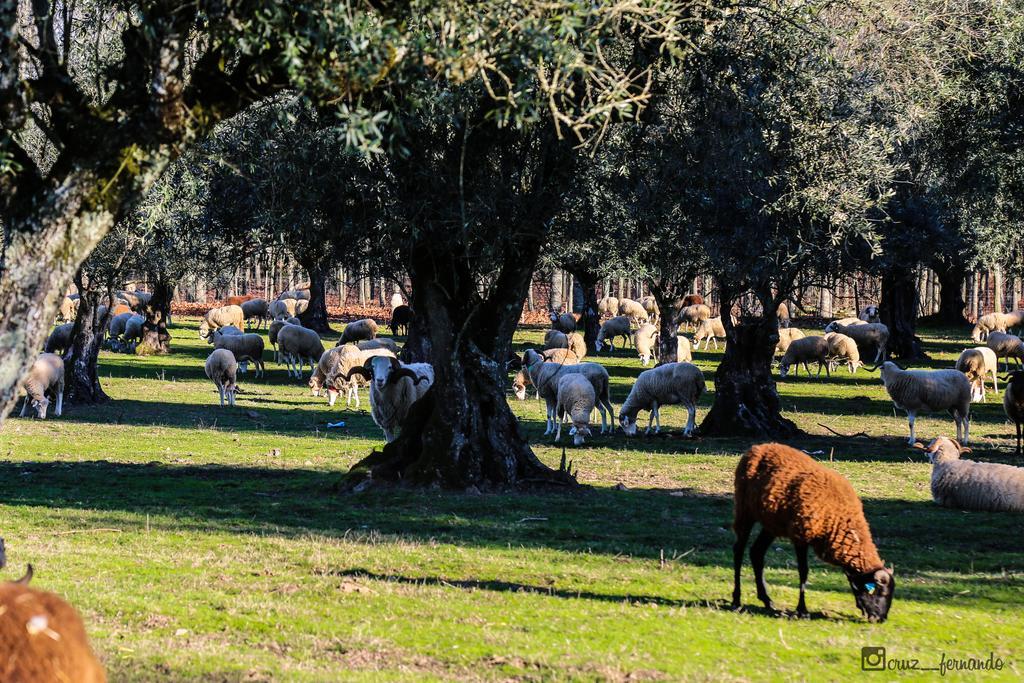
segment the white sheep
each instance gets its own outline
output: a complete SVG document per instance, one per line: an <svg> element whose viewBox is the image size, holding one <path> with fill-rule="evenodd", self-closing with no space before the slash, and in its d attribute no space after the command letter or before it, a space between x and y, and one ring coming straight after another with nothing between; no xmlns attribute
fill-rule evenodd
<svg viewBox="0 0 1024 683"><path fill-rule="evenodd" d="M711 309L706 304L700 303L683 307L677 316L676 323L681 325L685 325L685 329L695 329L702 322L710 318L712 313Z"/></svg>
<svg viewBox="0 0 1024 683"><path fill-rule="evenodd" d="M861 355L866 357L865 351L875 349L876 353L872 363L877 364L887 358L887 345L889 337L889 330L886 325L879 323L865 323L860 320L857 324L845 325L837 322L829 325L831 329L827 328L827 332L834 332L843 334L853 339L857 345Z"/></svg>
<svg viewBox="0 0 1024 683"><path fill-rule="evenodd" d="M291 299L299 301L303 300L308 301L310 298L310 293L308 288L298 288L291 290L287 290L280 293L277 298L279 300Z"/></svg>
<svg viewBox="0 0 1024 683"><path fill-rule="evenodd" d="M229 305L211 309L206 313L199 327L199 334L200 338L206 339L212 331L225 326L232 325L239 329L243 329L245 319L243 309L237 305Z"/></svg>
<svg viewBox="0 0 1024 683"><path fill-rule="evenodd" d="M397 354L386 348L379 347L373 348L363 348L358 345L348 344L341 347L334 347L341 350L337 360L337 365L333 368L328 370L325 381L329 405L333 407L338 395L344 392L346 396L346 406L354 404L355 408L360 408L359 388L360 382L365 383L365 379L361 375L355 374L348 380L344 379L352 368L363 365L370 357L380 356L397 358ZM369 342L360 342L364 344Z"/></svg>
<svg viewBox="0 0 1024 683"><path fill-rule="evenodd" d="M128 318L125 324L124 332L122 337L126 352L133 353L139 342L141 343L143 326L146 320L144 316L138 314L134 314Z"/></svg>
<svg viewBox="0 0 1024 683"><path fill-rule="evenodd" d="M400 350L397 343L392 338L386 337L377 337L373 339L356 342L356 346L361 350L385 349L397 356Z"/></svg>
<svg viewBox="0 0 1024 683"><path fill-rule="evenodd" d="M692 354L690 342L688 338L682 335L677 335L677 356L676 358L677 362L688 362L692 361Z"/></svg>
<svg viewBox="0 0 1024 683"><path fill-rule="evenodd" d="M268 307L268 313L272 320L282 320L296 316L296 306L297 300L292 297L287 299L278 299L270 303Z"/></svg>
<svg viewBox="0 0 1024 683"><path fill-rule="evenodd" d="M615 352L614 341L616 337L623 337L628 341L631 336L631 321L630 317L623 315L619 315L604 322L601 326L595 344L596 351L601 351L606 343L609 347L610 351Z"/></svg>
<svg viewBox="0 0 1024 683"><path fill-rule="evenodd" d="M983 402L985 398L985 383L987 375L991 374L994 390L998 392L997 374L998 366L998 359L994 351L987 347L979 347L971 349L964 349L956 361L955 368L965 374L971 383L972 389L972 402Z"/></svg>
<svg viewBox="0 0 1024 683"><path fill-rule="evenodd" d="M660 432L660 406L682 404L688 409L688 420L683 434L691 436L695 427L696 403L705 390L705 382L702 371L693 364L684 362L669 363L641 372L620 408L619 421L624 433L629 436L635 435L637 430L637 417L640 410L650 410L650 415L646 433L650 433L652 421L655 425L655 433Z"/></svg>
<svg viewBox="0 0 1024 683"><path fill-rule="evenodd" d="M855 373L857 368L863 365L860 356L858 347L854 339L840 332L833 332L823 335L829 347L829 361L832 365L832 370L841 362L846 362L850 373Z"/></svg>
<svg viewBox="0 0 1024 683"><path fill-rule="evenodd" d="M242 330L232 324L218 329L206 337L206 342L212 346L215 340L219 336L238 336L244 334Z"/></svg>
<svg viewBox="0 0 1024 683"><path fill-rule="evenodd" d="M65 384L65 370L63 361L60 356L52 353L41 353L33 363L23 383L23 388L26 394L20 416L25 417L30 406L35 410L37 419L45 419L50 401L47 395L52 395L56 403L54 414L57 418L62 415L63 399Z"/></svg>
<svg viewBox="0 0 1024 683"><path fill-rule="evenodd" d="M247 322L255 320L256 325L256 329L261 329L271 317L270 312L270 305L265 299L259 298L255 298L241 303L240 306L242 308L244 317Z"/></svg>
<svg viewBox="0 0 1024 683"><path fill-rule="evenodd" d="M807 374L811 375L808 363L816 361L818 365L818 377L824 367L827 375L830 375L830 368L828 363L829 347L828 343L822 336L809 336L793 340L789 345L780 362L780 377L785 378L789 373L790 366L794 368L794 374L798 376L799 366L802 364Z"/></svg>
<svg viewBox="0 0 1024 683"><path fill-rule="evenodd" d="M558 379L565 373L578 373L584 375L593 385L602 423L601 434L613 428L614 408L610 400L610 380L608 372L601 364L590 362L583 362L573 365L549 362L532 362L527 368L532 382L538 389L538 394L545 400L547 418L545 435L553 433L556 428L556 408Z"/></svg>
<svg viewBox="0 0 1024 683"><path fill-rule="evenodd" d="M598 311L601 316L608 316L612 317L618 314L619 299L616 297L606 296L598 301Z"/></svg>
<svg viewBox="0 0 1024 683"><path fill-rule="evenodd" d="M324 351L308 381L312 396L318 397L326 385L328 376L335 375L341 364L341 357L347 353L358 353L358 348L353 345L334 346ZM328 402L333 406L333 399Z"/></svg>
<svg viewBox="0 0 1024 683"><path fill-rule="evenodd" d="M866 322L856 317L846 317L832 321L825 326L824 331L825 333L829 333L837 331L837 326L846 326L867 324Z"/></svg>
<svg viewBox="0 0 1024 683"><path fill-rule="evenodd" d="M126 329L128 321L136 314L130 312L121 313L113 316L110 320L108 328L110 346L115 350L121 350L124 346L123 335Z"/></svg>
<svg viewBox="0 0 1024 683"><path fill-rule="evenodd" d="M289 376L301 378L304 363L309 363L311 375L324 351L323 343L316 331L296 325L287 324L278 331L277 340L280 355L286 362Z"/></svg>
<svg viewBox="0 0 1024 683"><path fill-rule="evenodd" d="M957 440L966 444L969 438L971 386L965 375L957 370L904 370L890 360L881 365L881 378L887 392L896 407L907 412L910 432L908 444L915 444L915 421L918 412L948 411L954 419L957 431Z"/></svg>
<svg viewBox="0 0 1024 683"><path fill-rule="evenodd" d="M271 322L268 327L268 340L274 350L274 362L280 363L280 354L277 348L277 335L284 326L289 324L298 326L302 326L300 322L297 318L292 317L287 319L278 320L276 319Z"/></svg>
<svg viewBox="0 0 1024 683"><path fill-rule="evenodd" d="M235 406L235 395L237 391L237 363L231 351L219 347L211 353L205 362L205 371L208 378L212 380L218 390L221 408L225 403L225 397L230 406Z"/></svg>
<svg viewBox="0 0 1024 683"><path fill-rule="evenodd" d="M404 299L401 293L396 291L392 295L390 301L390 307L392 311L400 306L406 305Z"/></svg>
<svg viewBox="0 0 1024 683"><path fill-rule="evenodd" d="M58 311L58 318L63 321L73 322L75 320L80 302L80 297L76 294L72 294L64 296Z"/></svg>
<svg viewBox="0 0 1024 683"><path fill-rule="evenodd" d="M384 433L385 441L389 443L397 439L397 430L403 423L412 405L423 397L433 384L434 378L434 368L428 363L403 364L394 357L376 356L367 359L364 365L352 368L343 378L346 382L358 373L370 381L370 394L371 416Z"/></svg>
<svg viewBox="0 0 1024 683"><path fill-rule="evenodd" d="M649 323L645 323L638 328L634 335L634 345L643 366L646 367L652 359L657 359L659 338L659 329L654 325Z"/></svg>
<svg viewBox="0 0 1024 683"><path fill-rule="evenodd" d="M1019 327L1024 319L1024 311L1016 311L1009 313L999 313L995 312L979 316L978 320L972 330L971 337L975 342L985 341L991 332L1000 332L1005 333L1013 327Z"/></svg>
<svg viewBox="0 0 1024 683"><path fill-rule="evenodd" d="M648 315L648 320L656 324L660 317L660 308L655 297L653 295L649 295L641 299L639 303L643 306Z"/></svg>
<svg viewBox="0 0 1024 683"><path fill-rule="evenodd" d="M863 307L859 314L858 319L864 322L871 323L879 323L881 322L879 310L878 306L874 305L868 305Z"/></svg>
<svg viewBox="0 0 1024 683"><path fill-rule="evenodd" d="M726 334L721 316L712 318L708 318L700 322L694 334L694 342L695 348L700 349L700 343L703 339L705 345L703 350L707 350L709 344L713 341L716 351L718 348L718 340L722 339L724 345L726 338Z"/></svg>
<svg viewBox="0 0 1024 683"><path fill-rule="evenodd" d="M997 463L986 463L960 459L960 454L972 452L946 437L938 437L926 448L919 442L914 445L925 450L932 465L931 488L933 499L938 505L955 509L1000 512L1024 512L1024 468Z"/></svg>
<svg viewBox="0 0 1024 683"><path fill-rule="evenodd" d="M793 340L805 338L805 333L798 328L790 327L789 328L779 328L779 340L776 345L776 352L785 354Z"/></svg>
<svg viewBox="0 0 1024 683"><path fill-rule="evenodd" d="M213 333L213 347L219 349L223 348L231 351L236 360L244 370L251 361L256 367L256 378L262 377L265 373L265 367L263 359L264 343L262 336L254 333L240 334L223 334L221 329Z"/></svg>
<svg viewBox="0 0 1024 683"><path fill-rule="evenodd" d="M376 322L371 318L367 318L348 323L345 327L339 340L337 345L341 345L347 343L373 339L377 336L378 326Z"/></svg>
<svg viewBox="0 0 1024 683"><path fill-rule="evenodd" d="M1010 358L1013 357L1017 366L1021 366L1021 360L1024 359L1024 345L1020 337L1003 332L992 331L987 334L986 342L987 346L994 352L997 358L1001 357L1005 359L1005 367L1007 372L1009 372L1010 364Z"/></svg>
<svg viewBox="0 0 1024 683"><path fill-rule="evenodd" d="M533 349L527 349L524 353L522 360L522 366L514 378L512 384L513 394L520 400L525 400L528 386L532 384L532 380L528 371L529 367L537 363L549 362L567 365L574 365L579 363L580 359L572 350L564 348L546 349L539 353ZM536 397L540 399L539 390Z"/></svg>
<svg viewBox="0 0 1024 683"><path fill-rule="evenodd" d="M556 407L557 427L555 441L560 441L563 420L567 414L573 425L571 433L574 445L581 445L585 442L585 438L592 436L589 424L590 416L595 407L596 399L594 388L590 381L582 375L570 373L560 376L558 380L556 399Z"/></svg>
<svg viewBox="0 0 1024 683"><path fill-rule="evenodd" d="M626 316L637 324L642 324L648 322L649 318L648 313L644 306L640 302L626 298L620 298L618 312L620 316Z"/></svg>

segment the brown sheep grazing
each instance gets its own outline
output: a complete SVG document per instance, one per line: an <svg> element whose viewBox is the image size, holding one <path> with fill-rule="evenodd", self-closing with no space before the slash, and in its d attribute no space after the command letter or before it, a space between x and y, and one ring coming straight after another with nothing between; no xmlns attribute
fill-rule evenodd
<svg viewBox="0 0 1024 683"><path fill-rule="evenodd" d="M0 680L24 683L50 683L56 681L73 681L77 683L104 683L107 679L103 668L90 647L82 620L74 608L55 594L31 588L27 585L32 575L31 564L26 576L19 580L0 584Z"/></svg>
<svg viewBox="0 0 1024 683"><path fill-rule="evenodd" d="M849 482L836 472L818 463L802 452L783 444L769 443L752 446L740 460L735 474L734 553L734 588L732 604L735 609L740 606L740 580L743 553L754 524L760 522L762 530L751 548L750 557L754 570L758 597L767 609L773 609L764 579L765 554L775 538L787 537L793 542L797 558L800 586L797 614L806 617L805 590L808 574L808 547L812 547L820 559L844 569L859 609L871 622L884 622L891 606L895 584L892 570L885 567L872 540L861 502Z"/></svg>

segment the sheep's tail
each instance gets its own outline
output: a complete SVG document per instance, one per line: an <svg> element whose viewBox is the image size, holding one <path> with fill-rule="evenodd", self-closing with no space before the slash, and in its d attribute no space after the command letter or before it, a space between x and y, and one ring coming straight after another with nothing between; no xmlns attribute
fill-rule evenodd
<svg viewBox="0 0 1024 683"><path fill-rule="evenodd" d="M33 576L33 567L31 563L27 564L26 573L20 578L14 581L13 583L23 585L28 585L31 580Z"/></svg>

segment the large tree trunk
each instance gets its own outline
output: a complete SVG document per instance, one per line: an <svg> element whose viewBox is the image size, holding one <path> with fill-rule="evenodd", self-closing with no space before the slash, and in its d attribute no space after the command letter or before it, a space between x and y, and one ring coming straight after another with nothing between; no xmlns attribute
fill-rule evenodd
<svg viewBox="0 0 1024 683"><path fill-rule="evenodd" d="M963 286L967 276L966 270L961 266L955 264L947 266L936 264L935 272L939 283L939 302L938 311L930 320L936 324L956 326L966 326L970 324L965 315L966 303L963 296Z"/></svg>
<svg viewBox="0 0 1024 683"><path fill-rule="evenodd" d="M487 299L480 301L473 275L455 255L429 254L427 247L411 257L412 305L430 338L429 359L436 374L432 389L403 422L399 438L354 466L349 481L356 482L366 478L407 482L419 485L435 484L454 489L501 489L539 483L573 484L576 480L567 472L550 469L536 458L507 402L505 365L539 247L527 245L501 270Z"/></svg>
<svg viewBox="0 0 1024 683"><path fill-rule="evenodd" d="M649 281L649 287L658 304L660 312L659 329L659 364L663 364L678 361L677 353L678 347L677 337L679 326L678 319L682 306L683 299L687 293L689 285L693 278L688 275L680 279L679 284L664 278L656 278Z"/></svg>
<svg viewBox="0 0 1024 683"><path fill-rule="evenodd" d="M559 312L563 305L562 290L563 292L563 271L558 268L552 268L550 283L550 287L549 310Z"/></svg>
<svg viewBox="0 0 1024 683"><path fill-rule="evenodd" d="M579 321L578 331L582 333L589 353L596 353L596 341L600 328L600 315L598 311L598 303L596 289L598 277L591 273L577 269L571 269L572 273L576 283L583 295L583 308L581 317Z"/></svg>
<svg viewBox="0 0 1024 683"><path fill-rule="evenodd" d="M777 316L770 296L761 298L765 308L762 317L746 319L736 326L731 325L730 314L733 297L721 286L720 311L727 335L727 342L723 358L715 374L715 399L711 409L700 426L699 433L704 436L746 436L775 439L789 438L801 433L795 424L781 414L781 403L771 371L771 364L779 337Z"/></svg>
<svg viewBox="0 0 1024 683"><path fill-rule="evenodd" d="M898 265L891 268L883 274L879 310L882 322L888 327L889 335L887 348L888 354L907 361L927 358L922 349L920 340L916 335L916 321L918 309L918 299L917 280L913 268Z"/></svg>
<svg viewBox="0 0 1024 683"><path fill-rule="evenodd" d="M303 326L321 333L330 331L326 301L326 287L328 268L320 265L307 263L302 265L309 277L310 291L309 305L305 311L298 316Z"/></svg>
<svg viewBox="0 0 1024 683"><path fill-rule="evenodd" d="M80 280L76 279L80 295L79 307L72 335L72 346L65 358L65 398L68 403L79 405L104 403L109 400L100 383L98 369L98 357L104 337L103 331L110 317L111 296L104 297L99 292L83 287ZM101 298L106 298L107 311L101 320L97 314Z"/></svg>
<svg viewBox="0 0 1024 683"><path fill-rule="evenodd" d="M171 314L171 305L173 300L175 285L163 279L156 279L150 302L144 309L145 321L142 328L142 338L137 350L146 349L151 353L164 354L171 353L170 344L171 336L167 328Z"/></svg>

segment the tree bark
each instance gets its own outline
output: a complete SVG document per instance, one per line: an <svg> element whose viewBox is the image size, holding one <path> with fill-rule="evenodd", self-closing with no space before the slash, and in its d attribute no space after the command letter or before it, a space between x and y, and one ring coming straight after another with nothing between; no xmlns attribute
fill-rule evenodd
<svg viewBox="0 0 1024 683"><path fill-rule="evenodd" d="M913 268L895 265L883 274L879 309L882 322L889 328L888 354L904 360L919 360L928 358L922 349L921 341L916 335L916 320L918 308L918 294L916 274Z"/></svg>
<svg viewBox="0 0 1024 683"><path fill-rule="evenodd" d="M171 336L167 328L171 314L171 305L173 300L175 288L174 284L162 278L156 278L155 284L149 304L145 307L144 312L146 319L142 327L142 338L138 348L142 348L158 354L167 354L171 352L170 344Z"/></svg>
<svg viewBox="0 0 1024 683"><path fill-rule="evenodd" d="M598 276L584 270L572 269L571 271L578 291L582 292L582 311L578 329L582 333L589 353L596 353L596 341L600 328L600 318L596 288Z"/></svg>
<svg viewBox="0 0 1024 683"><path fill-rule="evenodd" d="M733 326L730 317L733 297L720 283L720 312L727 337L727 342L723 358L715 374L715 399L711 409L700 426L699 433L703 436L745 436L774 439L790 438L802 433L797 426L781 414L781 403L771 371L771 364L779 337L776 308L770 295L759 296L764 312L761 317L743 319L739 325Z"/></svg>
<svg viewBox="0 0 1024 683"><path fill-rule="evenodd" d="M563 283L563 273L561 269L557 268L552 268L550 283L550 287L549 310L556 312L561 310L563 303L562 295Z"/></svg>
<svg viewBox="0 0 1024 683"><path fill-rule="evenodd" d="M969 324L965 314L966 305L963 294L967 274L966 270L957 265L951 265L944 267L940 266L935 268L935 274L939 284L939 300L938 311L933 318L935 323L944 325L965 326Z"/></svg>
<svg viewBox="0 0 1024 683"><path fill-rule="evenodd" d="M310 287L310 297L309 304L306 310L298 316L303 326L321 333L330 331L326 301L326 288L328 268L317 264L304 263L302 266L308 274Z"/></svg>
<svg viewBox="0 0 1024 683"><path fill-rule="evenodd" d="M348 482L353 484L366 478L458 489L501 489L540 483L575 484L575 478L569 472L549 469L532 452L507 401L505 361L511 352L511 342L542 239L520 242L520 252L505 262L486 300L480 301L475 280L464 261L453 255L433 253L426 246L410 256L409 273L412 284L412 305L429 338L429 358L436 377L427 397L417 403L404 422L398 439L353 466Z"/></svg>
<svg viewBox="0 0 1024 683"><path fill-rule="evenodd" d="M110 400L101 385L98 372L98 357L104 337L103 331L109 320L113 298L108 291L106 297L97 291L82 286L80 279L76 278L80 296L79 307L72 334L72 345L65 358L66 379L65 384L65 399L70 404L78 405L99 404ZM107 311L101 319L97 316L100 300L106 298Z"/></svg>
<svg viewBox="0 0 1024 683"><path fill-rule="evenodd" d="M659 330L659 364L663 364L678 361L677 352L678 317L682 307L683 298L687 295L692 278L688 275L680 279L678 284L664 278L656 278L651 280L649 284L650 289L657 302L660 311Z"/></svg>

